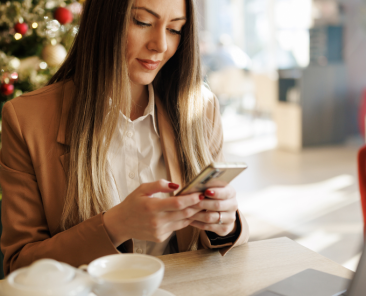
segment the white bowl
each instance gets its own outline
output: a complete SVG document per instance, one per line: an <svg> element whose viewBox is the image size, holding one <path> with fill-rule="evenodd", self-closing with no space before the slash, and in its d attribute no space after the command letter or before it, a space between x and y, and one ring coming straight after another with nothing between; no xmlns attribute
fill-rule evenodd
<svg viewBox="0 0 366 296"><path fill-rule="evenodd" d="M88 265L87 270L90 275L95 278L97 283L93 288L97 295L104 295L117 296L121 295L138 296L151 296L159 287L164 275L164 265L162 261L154 256L135 254L116 254L102 257L93 261ZM104 279L102 275L115 271L127 271L131 274L137 270L142 270L146 274L141 276L132 278Z"/></svg>
<svg viewBox="0 0 366 296"><path fill-rule="evenodd" d="M6 279L0 282L0 296L50 296L87 296L91 290L93 285L94 284L89 275L67 264L50 259L41 259L33 263L28 267L18 269L9 274Z"/></svg>

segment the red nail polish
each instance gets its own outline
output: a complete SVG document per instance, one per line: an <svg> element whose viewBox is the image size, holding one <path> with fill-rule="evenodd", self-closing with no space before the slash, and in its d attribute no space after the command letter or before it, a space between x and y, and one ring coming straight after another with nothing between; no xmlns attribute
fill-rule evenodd
<svg viewBox="0 0 366 296"><path fill-rule="evenodd" d="M205 195L201 194L199 196L200 201L201 200L205 199Z"/></svg>
<svg viewBox="0 0 366 296"><path fill-rule="evenodd" d="M216 193L212 190L206 190L205 193L205 195L210 196L214 196L215 194Z"/></svg>
<svg viewBox="0 0 366 296"><path fill-rule="evenodd" d="M175 190L179 188L179 185L174 183L170 183L169 182L168 187Z"/></svg>

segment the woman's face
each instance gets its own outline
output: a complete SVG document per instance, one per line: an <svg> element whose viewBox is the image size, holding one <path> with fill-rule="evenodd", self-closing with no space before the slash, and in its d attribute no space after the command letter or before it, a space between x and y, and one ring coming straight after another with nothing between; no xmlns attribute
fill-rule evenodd
<svg viewBox="0 0 366 296"><path fill-rule="evenodd" d="M182 26L186 23L186 7L185 0L136 0L132 10L132 14L128 31L127 43L127 57L130 80L134 83L140 85L146 85L151 83L164 65L175 53L180 43Z"/></svg>

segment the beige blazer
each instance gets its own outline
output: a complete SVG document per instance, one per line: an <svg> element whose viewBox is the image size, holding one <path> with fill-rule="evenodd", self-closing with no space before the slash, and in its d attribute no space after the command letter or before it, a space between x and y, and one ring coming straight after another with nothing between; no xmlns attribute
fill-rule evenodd
<svg viewBox="0 0 366 296"><path fill-rule="evenodd" d="M6 103L3 108L2 127L2 148L0 156L0 183L3 191L2 214L3 233L1 239L1 249L4 254L4 269L5 275L16 269L30 264L37 259L50 258L76 266L87 264L98 257L119 253L111 241L103 225L103 213L99 214L65 231L60 231L60 224L66 190L65 164L68 157L65 135L67 118L75 86L72 80L62 83L57 83L18 97ZM182 178L177 158L177 152L173 130L162 104L156 97L157 115L163 153L170 181L182 184ZM231 247L248 242L248 228L245 219L240 215L241 233L236 242L220 246L212 246L205 232L200 232L199 248L219 248L223 256ZM207 117L212 123L212 133L222 139L222 131L218 103L215 98L207 107ZM187 251L192 238L193 228L189 226L176 232L179 252ZM222 150L216 152L218 160L222 158Z"/></svg>

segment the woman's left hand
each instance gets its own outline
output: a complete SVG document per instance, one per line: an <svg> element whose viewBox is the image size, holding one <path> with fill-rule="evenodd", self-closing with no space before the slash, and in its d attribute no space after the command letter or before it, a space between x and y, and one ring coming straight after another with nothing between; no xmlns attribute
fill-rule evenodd
<svg viewBox="0 0 366 296"><path fill-rule="evenodd" d="M236 212L238 208L236 197L236 191L229 185L222 188L210 188L205 191L203 195L207 197L194 206L191 207L201 209L203 210L189 218L194 221L190 225L203 230L214 232L220 236L224 236L236 232ZM221 225L220 222L220 212L221 214Z"/></svg>

